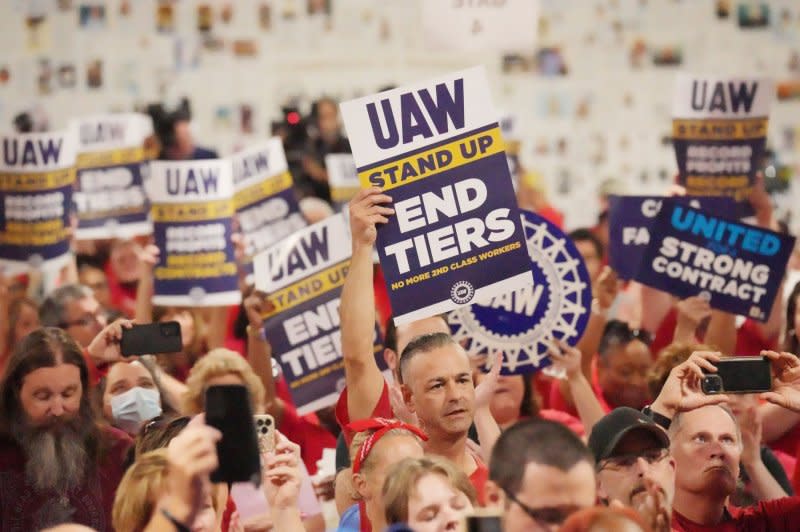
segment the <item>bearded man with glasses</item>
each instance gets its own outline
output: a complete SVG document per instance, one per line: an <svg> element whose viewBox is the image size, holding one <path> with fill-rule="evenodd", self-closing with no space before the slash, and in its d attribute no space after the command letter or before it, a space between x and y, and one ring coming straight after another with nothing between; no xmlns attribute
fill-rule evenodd
<svg viewBox="0 0 800 532"><path fill-rule="evenodd" d="M595 457L599 494L602 499L636 509L655 532L665 532L670 530L670 519L675 489L675 461L669 454L669 439L667 433L646 415L632 408L620 407L603 417L593 428L588 443Z"/></svg>

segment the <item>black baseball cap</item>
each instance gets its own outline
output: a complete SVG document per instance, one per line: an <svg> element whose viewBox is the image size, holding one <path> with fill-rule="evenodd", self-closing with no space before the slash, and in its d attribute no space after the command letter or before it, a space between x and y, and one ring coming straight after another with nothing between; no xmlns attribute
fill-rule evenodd
<svg viewBox="0 0 800 532"><path fill-rule="evenodd" d="M614 450L624 436L635 429L650 433L662 448L669 448L669 438L665 431L650 418L641 412L629 407L618 407L602 418L595 424L589 437L588 445L594 455L596 463L613 455Z"/></svg>

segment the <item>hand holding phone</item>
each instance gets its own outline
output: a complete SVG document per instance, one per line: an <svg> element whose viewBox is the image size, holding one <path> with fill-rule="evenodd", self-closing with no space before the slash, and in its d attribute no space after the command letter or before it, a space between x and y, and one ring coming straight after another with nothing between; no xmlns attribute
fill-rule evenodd
<svg viewBox="0 0 800 532"><path fill-rule="evenodd" d="M211 475L211 481L217 483L250 482L258 486L261 482L261 469L259 449L250 403L249 391L243 386L237 385L210 386L206 391L205 400L205 416L206 424L215 428L222 433L222 438L217 444L219 467Z"/></svg>
<svg viewBox="0 0 800 532"><path fill-rule="evenodd" d="M701 389L706 395L727 394L740 394L769 392L772 388L772 377L770 360L763 356L736 356L720 358L714 365L717 369L716 373L703 370L705 375L701 381Z"/></svg>
<svg viewBox="0 0 800 532"><path fill-rule="evenodd" d="M169 321L146 324L138 324L123 330L120 347L123 356L127 356L181 352L182 348L182 338L180 324L176 321Z"/></svg>

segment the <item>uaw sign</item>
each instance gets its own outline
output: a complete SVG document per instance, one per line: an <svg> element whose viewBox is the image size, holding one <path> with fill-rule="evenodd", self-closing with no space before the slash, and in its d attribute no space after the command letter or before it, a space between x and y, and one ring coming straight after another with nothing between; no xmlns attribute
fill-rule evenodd
<svg viewBox="0 0 800 532"><path fill-rule="evenodd" d="M523 211L522 218L527 243L526 247L534 280L533 285L489 297L450 313L448 319L454 339L465 344L468 351L475 354L489 354L500 351L504 356L502 372L512 374L533 372L549 365L548 348L554 337L575 346L583 334L588 322L591 306L591 282L582 257L573 242L548 220L531 212Z"/></svg>

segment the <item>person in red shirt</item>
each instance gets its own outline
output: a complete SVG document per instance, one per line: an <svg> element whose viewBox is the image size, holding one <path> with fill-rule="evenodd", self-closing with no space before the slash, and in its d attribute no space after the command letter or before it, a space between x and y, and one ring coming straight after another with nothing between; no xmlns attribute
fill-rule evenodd
<svg viewBox="0 0 800 532"><path fill-rule="evenodd" d="M336 405L336 416L349 447L353 434L345 428L353 421L375 417L390 418L396 417L390 401L389 386L376 362L373 344L376 316L373 286L373 255L378 223L385 223L394 210L384 205L392 200L376 188L359 191L350 203L350 225L353 251L348 274L343 287L340 306L342 349L345 372L345 387ZM432 332L449 333L449 328L444 318L436 316L406 324L397 328L387 327L387 344L383 355L397 382L397 372L399 355L410 340L419 335Z"/></svg>
<svg viewBox="0 0 800 532"><path fill-rule="evenodd" d="M450 460L468 475L479 496L479 502L483 505L483 487L488 477L488 469L480 457L467 447L468 433L475 415L475 389L469 357L461 346L447 333L440 332L418 336L405 347L400 358L400 379L404 400L409 411L416 416L420 427L429 437L424 447L426 453L440 455Z"/></svg>
<svg viewBox="0 0 800 532"><path fill-rule="evenodd" d="M81 348L63 330L56 328L41 328L28 335L12 355L0 385L0 426L3 432L0 438L0 527L4 532L38 530L66 522L80 523L100 531L111 529L111 511L117 486L122 476L124 458L132 442L126 434L114 428L101 428L89 398L89 373Z"/></svg>
<svg viewBox="0 0 800 532"><path fill-rule="evenodd" d="M727 501L736 488L742 451L741 432L731 411L718 405L728 399L723 395L703 395L698 386L705 372L716 372L714 364L720 357L719 353L695 352L688 360L673 369L661 392L650 408L653 415L669 426L670 453L676 463L675 492L671 529L680 531L727 530L796 530L800 517L800 498L792 497L763 502L744 509L727 507ZM765 351L761 354L771 359L774 376L772 391L762 394L762 399L785 408L800 412L800 362L793 354ZM752 483L774 481L769 474L760 475L754 470L750 475Z"/></svg>

